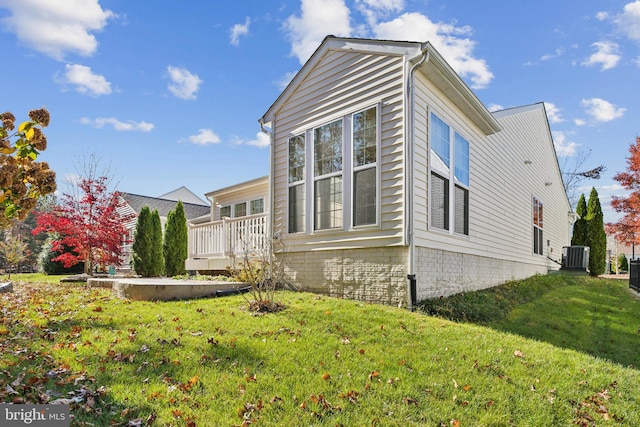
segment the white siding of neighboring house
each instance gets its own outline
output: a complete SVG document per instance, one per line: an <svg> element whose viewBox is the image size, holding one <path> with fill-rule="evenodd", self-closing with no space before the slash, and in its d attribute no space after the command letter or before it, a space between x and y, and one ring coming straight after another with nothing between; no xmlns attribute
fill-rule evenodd
<svg viewBox="0 0 640 427"><path fill-rule="evenodd" d="M220 220L220 207L231 206L231 216L234 217L234 205L240 203L246 203L246 209L247 215L250 215L250 201L258 199L264 199L264 213L269 212L268 181L267 177L241 184L222 190L214 191L206 194L208 199L213 199L212 213L214 221Z"/></svg>
<svg viewBox="0 0 640 427"><path fill-rule="evenodd" d="M275 144L273 177L275 184L274 211L283 211L282 221L274 220L274 231L283 237L287 251L356 248L397 245L402 244L404 183L403 162L403 101L404 61L402 56L350 51L328 50L286 101L280 110L274 113ZM312 158L313 152L311 133L312 129L347 115L375 105L379 107L379 166L378 170L379 208L379 225L362 229L312 231L313 224L311 220L313 205L311 201L313 187L312 174L306 173L306 185L305 189L307 225L304 233L288 234L287 222L288 190L288 139L306 131L306 169L313 168ZM351 190L343 190L344 198L353 196ZM345 207L343 219L351 216L351 212ZM343 175L343 184L352 180ZM350 132L346 125L342 132Z"/></svg>

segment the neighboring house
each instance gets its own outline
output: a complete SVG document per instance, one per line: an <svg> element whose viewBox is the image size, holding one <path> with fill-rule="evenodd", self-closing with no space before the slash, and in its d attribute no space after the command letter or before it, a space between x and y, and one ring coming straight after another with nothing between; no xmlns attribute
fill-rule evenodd
<svg viewBox="0 0 640 427"><path fill-rule="evenodd" d="M124 244L124 259L123 266L129 267L131 262L130 255L130 249L133 242L137 217L143 207L148 206L152 212L157 209L158 211L163 229L170 211L174 210L179 200L182 200L187 221L208 214L210 207L184 186L162 196L156 197L145 196L123 192L117 193L124 202L119 211L124 215L132 215L132 220L126 224L127 232L126 242Z"/></svg>
<svg viewBox="0 0 640 427"><path fill-rule="evenodd" d="M271 135L270 180L264 178L265 212L272 206L268 233L282 243L286 277L303 289L335 296L406 306L420 300L484 288L560 268L562 246L569 246L569 234L574 215L567 199L543 103L490 113L430 43L404 42L340 38L328 36L260 120L261 128ZM216 257L210 247L215 230L201 231L195 243L193 224L190 228L190 258L186 265L200 269ZM229 214L236 193L244 190L246 183L208 194ZM221 214L213 207L211 215Z"/></svg>
<svg viewBox="0 0 640 427"><path fill-rule="evenodd" d="M234 267L247 255L253 256L266 247L267 223L267 215L269 211L268 186L268 178L266 176L207 193L206 198L212 203L207 215L189 221L189 254L185 264L188 271L211 272L224 270L228 267Z"/></svg>

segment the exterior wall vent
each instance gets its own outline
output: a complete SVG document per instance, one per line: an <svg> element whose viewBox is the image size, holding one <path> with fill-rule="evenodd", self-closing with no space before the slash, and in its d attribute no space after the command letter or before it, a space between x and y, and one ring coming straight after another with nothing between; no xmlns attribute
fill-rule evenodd
<svg viewBox="0 0 640 427"><path fill-rule="evenodd" d="M562 270L574 270L587 271L589 262L589 258L590 248L587 246L563 246L562 261Z"/></svg>

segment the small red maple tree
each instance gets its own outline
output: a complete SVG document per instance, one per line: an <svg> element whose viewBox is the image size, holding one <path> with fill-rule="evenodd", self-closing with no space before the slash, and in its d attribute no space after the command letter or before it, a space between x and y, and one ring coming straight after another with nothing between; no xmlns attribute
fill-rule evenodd
<svg viewBox="0 0 640 427"><path fill-rule="evenodd" d="M637 137L635 144L630 145L629 150L630 155L627 159L627 171L618 173L613 178L620 183L623 188L632 192L626 197L613 196L611 205L616 212L625 214L621 219L614 223L609 223L606 225L607 233L615 235L619 242L630 244L640 242L640 137Z"/></svg>
<svg viewBox="0 0 640 427"><path fill-rule="evenodd" d="M77 184L78 191L76 195L64 193L60 205L56 206L51 212L40 214L37 219L37 227L33 230L33 234L45 232L50 233L53 237L51 251L62 253L52 260L62 262L66 269L80 262L85 262L85 272L91 274L95 268L121 264L123 257L123 244L126 238L127 232L125 224L133 219L131 215L124 215L120 213L123 202L116 192L109 192L107 186L108 178L103 176L96 178L80 178ZM73 250L63 252L65 247Z"/></svg>

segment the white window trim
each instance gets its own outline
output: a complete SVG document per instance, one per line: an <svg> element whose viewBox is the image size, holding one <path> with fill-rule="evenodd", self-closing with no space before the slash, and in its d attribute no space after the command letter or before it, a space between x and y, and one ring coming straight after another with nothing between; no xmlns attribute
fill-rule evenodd
<svg viewBox="0 0 640 427"><path fill-rule="evenodd" d="M533 256L545 256L545 244L546 240L544 238L545 233L544 224L544 204L540 198L533 195L531 197L531 224L532 228L531 241L530 248L533 248L531 252ZM543 212L543 223L542 228L534 223L534 214L535 204L536 200L542 206ZM541 246L541 253L536 253L535 240L535 234L538 229L542 231L542 235L543 239L539 243Z"/></svg>
<svg viewBox="0 0 640 427"><path fill-rule="evenodd" d="M443 118L445 116L428 107L427 110L428 129L427 130L427 157L428 161L427 174L428 179L427 192L427 212L428 216L427 229L431 231L465 239L469 239L471 232L471 180L471 175L469 170L469 185L466 185L458 181L455 177L455 135L456 133L466 140L469 145L469 169L471 168L471 139L466 136L460 131ZM442 172L431 167L431 132L432 126L431 119L433 113L449 127L449 176L444 177ZM432 172L448 180L449 190L449 207L448 216L449 230L432 226L431 197L431 180ZM469 195L468 200L469 204L468 209L468 234L455 232L455 186L457 185L467 190Z"/></svg>
<svg viewBox="0 0 640 427"><path fill-rule="evenodd" d="M356 231L379 228L381 227L381 181L382 137L381 133L382 101L372 103L360 104L355 108L343 114L332 116L321 121L317 121L303 128L298 128L286 138L287 150L287 172L286 176L287 188L286 194L287 212L287 233L291 236L338 233L352 230ZM353 197L353 178L354 172L374 167L374 163L358 167L353 167L353 115L376 107L376 223L354 226ZM342 197L343 201L342 216L342 226L333 228L315 230L315 181L336 176L342 176ZM316 129L339 120L342 120L342 171L325 174L315 177L315 169L314 134ZM301 135L305 135L305 171L303 180L289 183L288 179L289 139ZM303 229L299 232L289 233L288 215L289 203L289 188L297 185L303 185L305 194L305 216Z"/></svg>

